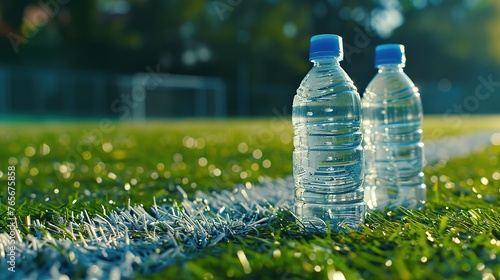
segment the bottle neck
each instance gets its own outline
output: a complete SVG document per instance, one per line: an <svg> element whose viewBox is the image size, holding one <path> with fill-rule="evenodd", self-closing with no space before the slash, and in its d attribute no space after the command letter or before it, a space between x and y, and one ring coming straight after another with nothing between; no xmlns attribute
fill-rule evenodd
<svg viewBox="0 0 500 280"><path fill-rule="evenodd" d="M382 64L377 66L379 74L381 72L403 72L404 64Z"/></svg>
<svg viewBox="0 0 500 280"><path fill-rule="evenodd" d="M321 57L319 58L315 58L311 59L311 62L313 62L314 67L327 67L339 65L339 64L341 60L339 57Z"/></svg>

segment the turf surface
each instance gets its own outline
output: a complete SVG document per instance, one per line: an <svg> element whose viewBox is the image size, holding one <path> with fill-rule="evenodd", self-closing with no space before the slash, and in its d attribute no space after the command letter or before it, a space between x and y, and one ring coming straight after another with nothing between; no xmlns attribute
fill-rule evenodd
<svg viewBox="0 0 500 280"><path fill-rule="evenodd" d="M52 223L64 228L60 221L75 219L85 210L92 215L127 207L129 199L135 204L151 208L154 196L158 204L170 205L183 199L194 199L196 191L211 191L231 188L236 184L265 182L265 178L281 178L291 174L292 129L286 117L261 120L151 122L145 124L93 123L3 123L0 130L8 132L0 136L0 153L4 160L0 162L1 184L7 185L7 169L10 164L16 166L16 214L21 235L36 234L36 230L27 224L26 217L43 224ZM148 277L182 276L186 278L226 278L283 279L328 277L332 279L427 278L500 278L500 260L497 256L500 250L500 186L499 145L492 146L467 157L438 162L425 169L428 191L427 208L421 211L402 210L395 212L369 214L363 231L354 231L339 235L315 236L301 234L287 208L274 210L265 226L251 229L243 234L221 239L211 246L189 251L186 257L175 259ZM426 140L473 131L498 129L499 117L464 117L458 122L448 124L441 118L427 118L424 128ZM0 232L7 232L7 188L0 190L1 211ZM53 238L67 238L67 233L54 231ZM136 278L142 278L143 269L136 267ZM84 271L78 276L85 277L89 272Z"/></svg>

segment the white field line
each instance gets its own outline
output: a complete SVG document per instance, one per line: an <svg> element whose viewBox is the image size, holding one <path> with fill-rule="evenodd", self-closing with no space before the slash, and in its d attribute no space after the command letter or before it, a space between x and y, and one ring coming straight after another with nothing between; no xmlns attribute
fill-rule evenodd
<svg viewBox="0 0 500 280"><path fill-rule="evenodd" d="M185 197L180 205L153 205L147 212L142 205L115 210L110 213L89 217L88 213L80 213L80 220L62 221L64 227L48 223L44 225L37 220L32 223L36 236L29 235L23 240L17 232L15 273L8 271L9 265L10 240L9 233L0 233L0 271L11 279L66 279L70 278L93 279L116 279L129 278L137 273L144 274L158 270L184 258L189 258L191 253L229 239L252 232L256 229L267 225L279 209L289 209L293 200L293 178L289 176L284 179L273 180L265 179L257 185L238 185L232 190L225 190L209 193L198 192L194 200L190 201ZM439 140L431 149L425 149L427 162L435 162L442 158L447 160L456 156L464 155L487 145L491 142L492 132ZM50 232L66 232L67 239L53 239Z"/></svg>

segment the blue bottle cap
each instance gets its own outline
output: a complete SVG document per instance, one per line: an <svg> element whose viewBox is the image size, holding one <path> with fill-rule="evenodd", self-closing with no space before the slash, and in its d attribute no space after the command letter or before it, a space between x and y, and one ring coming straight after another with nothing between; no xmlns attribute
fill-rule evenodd
<svg viewBox="0 0 500 280"><path fill-rule="evenodd" d="M400 64L404 65L406 61L404 45L398 44L383 44L377 46L375 52L375 65L376 67L383 64Z"/></svg>
<svg viewBox="0 0 500 280"><path fill-rule="evenodd" d="M342 37L332 34L323 34L319 35L311 36L310 43L309 60L313 60L319 57L338 57L340 62L343 58Z"/></svg>

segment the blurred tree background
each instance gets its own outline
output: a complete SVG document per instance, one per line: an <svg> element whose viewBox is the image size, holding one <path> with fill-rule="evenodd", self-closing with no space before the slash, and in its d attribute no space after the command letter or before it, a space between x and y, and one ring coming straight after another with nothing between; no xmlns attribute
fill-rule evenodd
<svg viewBox="0 0 500 280"><path fill-rule="evenodd" d="M166 73L221 77L227 84L228 96L227 111L230 116L271 115L274 107L281 112L290 106L296 88L311 66L307 59L310 36L321 33L333 33L343 36L345 56L343 66L354 81L361 93L374 74L373 59L375 45L382 43L403 43L407 51L407 73L421 89L425 113L460 113L453 110L453 103L462 104L467 96L471 96L480 82L478 76L500 82L500 0L321 0L308 1L288 0L84 0L5 0L0 3L0 67L4 69L57 69L61 71L79 71L120 74L143 73L148 66ZM500 86L496 86L497 94L492 94L488 102L482 102L465 113L500 113L498 93ZM22 110L21 101L26 103L30 96L25 89L9 99L21 112L30 113L30 109ZM107 104L119 94L109 90ZM100 114L112 115L109 108Z"/></svg>

